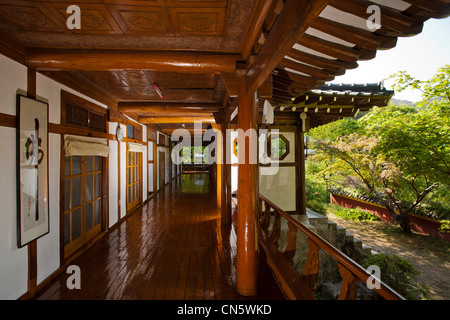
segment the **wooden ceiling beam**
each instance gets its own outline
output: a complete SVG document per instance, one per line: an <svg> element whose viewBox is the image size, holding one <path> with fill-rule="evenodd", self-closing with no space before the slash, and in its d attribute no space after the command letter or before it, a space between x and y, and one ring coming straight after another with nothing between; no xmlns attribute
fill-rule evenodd
<svg viewBox="0 0 450 320"><path fill-rule="evenodd" d="M206 132L206 129L196 129L188 128L178 127L176 128L164 128L160 129L161 132L170 136L172 135L175 130L177 130L181 129L186 130L193 136L197 135L201 135Z"/></svg>
<svg viewBox="0 0 450 320"><path fill-rule="evenodd" d="M319 80L312 77L307 76L294 73L287 71L283 69L278 68L274 70L274 75L275 75L282 78L291 80L293 82L308 86L309 88L317 86L325 83L325 81L319 81Z"/></svg>
<svg viewBox="0 0 450 320"><path fill-rule="evenodd" d="M356 62L352 63L347 63L342 61L329 59L321 57L305 52L293 48L286 54L291 58L301 62L306 63L331 72L338 72L344 69L355 69L358 65Z"/></svg>
<svg viewBox="0 0 450 320"><path fill-rule="evenodd" d="M261 0L256 2L257 3L252 16L245 35L244 40L241 47L240 52L243 57L247 59L251 52L252 46L260 33L267 15L272 4L275 0Z"/></svg>
<svg viewBox="0 0 450 320"><path fill-rule="evenodd" d="M361 52L353 48L322 39L311 35L305 34L297 42L298 44L309 48L322 53L336 58L343 61L352 62L357 62L361 56Z"/></svg>
<svg viewBox="0 0 450 320"><path fill-rule="evenodd" d="M381 22L382 26L399 33L404 33L408 32L413 25L415 21L410 17L404 15L400 12L391 8L378 4L376 5L380 8L382 20ZM367 0L331 0L329 5L341 11L347 12L366 19L370 16L367 13L367 8L375 3Z"/></svg>
<svg viewBox="0 0 450 320"><path fill-rule="evenodd" d="M370 49L378 49L382 42L382 37L375 34L366 30L343 24L330 20L320 17L319 17L312 23L311 27L318 30L326 33L333 36L345 41L352 43L360 47Z"/></svg>
<svg viewBox="0 0 450 320"><path fill-rule="evenodd" d="M286 85L283 84L278 82L275 82L273 88L278 90L283 91L287 93L293 93L291 94L299 95L303 94L305 90L304 90Z"/></svg>
<svg viewBox="0 0 450 320"><path fill-rule="evenodd" d="M297 40L301 37L310 25L317 17L327 4L329 0L319 0L315 1L303 0L287 0L284 4L283 8L272 28L264 44L247 73L246 82L247 93L251 93L257 90L263 83L276 67L286 54L293 46Z"/></svg>
<svg viewBox="0 0 450 320"><path fill-rule="evenodd" d="M431 17L436 18L440 18L447 17L450 13L450 2L447 0L432 0L434 1L426 0L404 0L407 2L423 10L427 11L430 15Z"/></svg>
<svg viewBox="0 0 450 320"><path fill-rule="evenodd" d="M153 113L158 113L170 115L171 114L184 114L197 113L210 114L217 111L222 107L221 104L215 103L175 103L165 102L167 103L159 102L118 102L118 110L121 112Z"/></svg>
<svg viewBox="0 0 450 320"><path fill-rule="evenodd" d="M289 59L283 58L280 63L279 65L280 65L286 68L292 69L297 71L311 76L319 80L327 80L330 76L330 72L325 71L325 70L314 67Z"/></svg>
<svg viewBox="0 0 450 320"><path fill-rule="evenodd" d="M200 117L186 116L165 116L153 117L149 117L143 116L145 117L139 117L139 122L143 124L151 124L158 123L156 124L177 123L193 123L197 122L210 123L214 123L215 121L213 116L208 116L210 117L204 116Z"/></svg>
<svg viewBox="0 0 450 320"><path fill-rule="evenodd" d="M279 86L290 88L291 88L296 91L300 92L304 92L308 90L309 88L309 86L295 82L291 81L291 80L276 76L274 76L273 79L273 85L274 87Z"/></svg>
<svg viewBox="0 0 450 320"><path fill-rule="evenodd" d="M26 50L25 59L27 66L31 67L37 70L58 71L104 71L127 70L150 70L170 72L203 73L208 73L213 74L223 72L234 72L237 61L241 60L241 56L234 54L205 53L201 52L159 51L122 50L78 49L57 49L31 48Z"/></svg>
<svg viewBox="0 0 450 320"><path fill-rule="evenodd" d="M237 97L239 94L239 76L235 73L221 73L222 80L223 82L229 97L232 98Z"/></svg>

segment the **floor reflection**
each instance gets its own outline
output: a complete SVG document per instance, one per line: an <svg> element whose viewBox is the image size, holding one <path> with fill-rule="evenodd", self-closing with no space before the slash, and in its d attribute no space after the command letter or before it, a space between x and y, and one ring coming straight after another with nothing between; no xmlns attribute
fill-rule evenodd
<svg viewBox="0 0 450 320"><path fill-rule="evenodd" d="M134 212L118 226L114 228L71 263L81 268L81 290L69 290L66 285L67 274L63 272L34 298L39 299L112 299L130 299L143 300L147 299L166 300L216 299L220 300L241 299L283 299L282 295L264 263L260 263L258 296L248 298L240 296L236 293L236 236L232 226L221 225L221 210L217 207L214 187L209 189L210 178L208 173L195 173L178 176L154 195L150 201Z"/></svg>
<svg viewBox="0 0 450 320"><path fill-rule="evenodd" d="M182 188L181 189L182 193L191 194L205 194L209 192L210 177L208 173L183 173L181 176L181 184Z"/></svg>

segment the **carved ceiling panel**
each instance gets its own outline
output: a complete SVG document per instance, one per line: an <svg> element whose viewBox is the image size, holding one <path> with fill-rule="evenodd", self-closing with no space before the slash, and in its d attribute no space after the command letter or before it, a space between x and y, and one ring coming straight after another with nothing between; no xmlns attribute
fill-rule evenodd
<svg viewBox="0 0 450 320"><path fill-rule="evenodd" d="M48 0L40 1L5 0L0 5L0 14L17 28L23 31L71 33L82 34L144 34L153 35L157 34L172 35L220 35L224 34L228 0L193 1L189 0L172 0L165 2L161 0L149 1L122 1L104 0L90 1L77 0L71 1L70 5L78 5L81 11L81 29L75 29L69 30L65 24L72 13L66 13L69 3Z"/></svg>
<svg viewBox="0 0 450 320"><path fill-rule="evenodd" d="M66 25L55 18L43 4L30 1L2 1L0 8L0 14L1 18L17 27L19 29L27 31L40 30L48 32L66 32Z"/></svg>
<svg viewBox="0 0 450 320"><path fill-rule="evenodd" d="M222 8L197 8L195 11L190 8L174 8L169 10L175 33L182 34L194 34L217 35L222 35L224 32L224 26L226 10Z"/></svg>
<svg viewBox="0 0 450 320"><path fill-rule="evenodd" d="M227 7L228 4L228 0L166 0L167 6L170 7L223 7L221 8Z"/></svg>
<svg viewBox="0 0 450 320"><path fill-rule="evenodd" d="M26 47L65 48L81 48L85 49L96 48L115 49L180 50L217 51L231 53L239 52L242 40L245 34L255 0L74 0L70 1L56 0L0 0L0 30L19 41ZM78 5L81 11L81 30L70 30L66 24L72 13L67 11L68 5Z"/></svg>
<svg viewBox="0 0 450 320"><path fill-rule="evenodd" d="M81 10L81 29L77 30L77 28L69 31L73 33L88 34L123 34L118 24L104 4L79 3L78 5ZM68 18L71 14L66 12L68 5L67 3L44 3L45 6L65 25Z"/></svg>

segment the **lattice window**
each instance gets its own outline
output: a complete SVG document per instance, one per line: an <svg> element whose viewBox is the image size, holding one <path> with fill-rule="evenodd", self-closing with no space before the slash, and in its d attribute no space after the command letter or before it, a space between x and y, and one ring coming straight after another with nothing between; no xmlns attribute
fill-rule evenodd
<svg viewBox="0 0 450 320"><path fill-rule="evenodd" d="M61 124L67 124L83 128L85 129L97 131L105 133L107 132L107 110L86 100L65 91L61 91L61 110L62 115Z"/></svg>
<svg viewBox="0 0 450 320"><path fill-rule="evenodd" d="M75 106L71 104L66 104L66 123L67 123L79 126L88 127L89 121L89 114L88 110Z"/></svg>
<svg viewBox="0 0 450 320"><path fill-rule="evenodd" d="M89 117L90 122L89 123L89 128L93 130L104 132L106 131L106 116L92 112L91 111Z"/></svg>

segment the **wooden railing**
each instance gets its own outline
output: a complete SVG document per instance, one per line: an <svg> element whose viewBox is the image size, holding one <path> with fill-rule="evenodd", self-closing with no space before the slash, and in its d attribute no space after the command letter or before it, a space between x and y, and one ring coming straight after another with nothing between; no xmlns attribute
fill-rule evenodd
<svg viewBox="0 0 450 320"><path fill-rule="evenodd" d="M356 286L359 281L367 282L372 275L350 258L302 223L292 217L260 194L259 201L260 214L259 218L260 228L260 244L268 264L282 291L288 299L315 299L316 283L319 270L319 251L323 250L337 260L340 274L342 278L342 284L338 300L356 300ZM301 232L306 235L309 251L306 263L300 275L292 267L297 245L297 231ZM405 299L388 286L377 279L380 288L373 288L387 300L403 300ZM278 249L281 231L281 218L287 219L288 231L286 241L281 251Z"/></svg>

